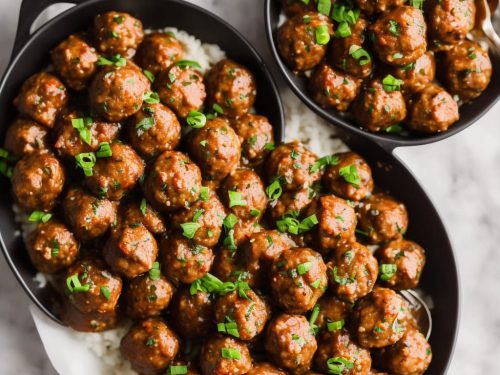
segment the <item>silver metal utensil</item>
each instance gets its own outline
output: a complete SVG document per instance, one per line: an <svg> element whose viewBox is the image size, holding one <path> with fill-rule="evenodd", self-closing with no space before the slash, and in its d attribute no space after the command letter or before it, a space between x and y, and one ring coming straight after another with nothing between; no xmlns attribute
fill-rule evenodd
<svg viewBox="0 0 500 375"><path fill-rule="evenodd" d="M498 0L492 0L490 5L488 0L476 0L476 20L474 30L471 32L473 39L479 42L483 42L487 44L491 52L499 56L500 56L500 37L495 30L492 23L492 14L494 14L498 4Z"/></svg>
<svg viewBox="0 0 500 375"><path fill-rule="evenodd" d="M410 309L416 317L422 332L428 341L431 334L432 328L432 318L429 307L418 294L415 290L403 290L399 292L402 297L409 303Z"/></svg>

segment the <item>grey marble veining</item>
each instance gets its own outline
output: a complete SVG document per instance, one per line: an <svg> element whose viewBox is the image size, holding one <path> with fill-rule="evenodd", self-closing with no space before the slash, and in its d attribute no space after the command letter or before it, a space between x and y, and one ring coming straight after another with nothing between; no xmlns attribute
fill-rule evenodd
<svg viewBox="0 0 500 375"><path fill-rule="evenodd" d="M461 323L455 354L449 374L500 374L500 269L500 226L499 222L500 202L500 103L494 108L476 124L458 135L437 144L397 150L397 153L417 176L435 203L447 227L454 246L461 278ZM21 290L2 257L0 256L0 374L41 375L51 375L56 374L46 356L28 311L28 299ZM259 50L270 66L274 64L266 45L263 20L263 0L192 0L196 3L214 11L239 29ZM20 0L0 0L0 71L3 72L9 56L15 30ZM274 68L274 74L285 91L283 83Z"/></svg>

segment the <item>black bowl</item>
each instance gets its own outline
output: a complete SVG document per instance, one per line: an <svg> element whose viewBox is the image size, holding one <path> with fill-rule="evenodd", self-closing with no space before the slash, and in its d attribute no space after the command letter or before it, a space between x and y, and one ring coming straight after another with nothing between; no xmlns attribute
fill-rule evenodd
<svg viewBox="0 0 500 375"><path fill-rule="evenodd" d="M482 95L471 103L460 106L460 120L445 132L430 135L422 133L410 133L403 135L384 133L372 133L357 126L350 117L335 110L325 110L315 103L308 93L307 88L307 79L303 76L296 75L283 61L277 49L277 35L278 23L281 10L280 1L276 0L265 0L265 27L268 40L272 53L287 83L299 98L312 110L327 121L348 131L373 140L389 150L399 146L411 146L431 143L439 141L459 132L471 125L487 112L496 102L500 96L500 74L493 73L491 81L488 87ZM500 67L500 57L490 53L493 68Z"/></svg>

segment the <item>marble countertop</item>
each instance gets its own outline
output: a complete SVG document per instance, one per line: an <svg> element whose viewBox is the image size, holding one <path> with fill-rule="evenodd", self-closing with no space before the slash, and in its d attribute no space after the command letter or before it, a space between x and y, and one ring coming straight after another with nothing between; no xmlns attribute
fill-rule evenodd
<svg viewBox="0 0 500 375"><path fill-rule="evenodd" d="M500 229L498 218L500 208L500 102L477 123L459 134L438 144L400 149L395 151L417 176L438 208L447 227L454 246L461 279L461 321L456 350L449 373L454 375L471 374L491 374L500 373L500 305L499 301L500 279L500 252L498 248L500 241ZM0 255L0 374L51 375L56 374L46 355L28 310L29 300L17 283L6 264L4 258ZM215 12L235 26L255 45L269 64L273 63L265 41L263 18L263 0L190 0ZM20 0L0 0L0 72L3 72L8 61L16 27ZM275 74L283 90L287 90L282 80Z"/></svg>

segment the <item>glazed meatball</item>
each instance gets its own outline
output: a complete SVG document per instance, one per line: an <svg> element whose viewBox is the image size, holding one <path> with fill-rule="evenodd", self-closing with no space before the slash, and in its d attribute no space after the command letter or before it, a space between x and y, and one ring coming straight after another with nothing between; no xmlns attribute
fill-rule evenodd
<svg viewBox="0 0 500 375"><path fill-rule="evenodd" d="M316 36L316 30L326 28L328 35L333 35L333 24L329 17L317 12L308 12L294 16L286 20L284 24L279 27L277 35L278 51L285 62L293 71L306 71L318 65L325 55L327 50L326 43L318 43Z"/></svg>
<svg viewBox="0 0 500 375"><path fill-rule="evenodd" d="M274 142L273 127L267 118L263 116L247 113L231 122L231 125L240 139L241 147L241 165L254 167L260 165L265 159L270 151L274 146Z"/></svg>
<svg viewBox="0 0 500 375"><path fill-rule="evenodd" d="M344 37L337 36L333 41L329 50L328 57L329 61L335 69L343 71L352 76L362 78L369 76L372 71L372 59L355 59L352 55L351 47L354 46L363 47L365 40L365 31L367 27L367 21L363 18L359 18L354 25L350 25L351 35Z"/></svg>
<svg viewBox="0 0 500 375"><path fill-rule="evenodd" d="M271 271L271 285L273 296L283 310L292 313L303 313L311 309L322 295L326 289L327 281L326 267L320 254L308 248L293 248L282 251L280 255L273 263Z"/></svg>
<svg viewBox="0 0 500 375"><path fill-rule="evenodd" d="M117 209L117 204L106 199L97 198L87 193L79 188L74 188L69 190L62 204L65 219L75 235L79 240L86 241L91 240L104 235L107 231L116 221L117 217L116 213Z"/></svg>
<svg viewBox="0 0 500 375"><path fill-rule="evenodd" d="M162 71L155 81L155 88L162 102L170 108L181 118L186 118L191 111L200 111L206 98L206 92L205 85L203 81L203 75L196 69L182 65L175 65L167 71Z"/></svg>
<svg viewBox="0 0 500 375"><path fill-rule="evenodd" d="M133 202L125 206L122 206L121 215L119 219L119 224L127 226L133 226L144 225L152 234L160 234L165 232L167 230L164 218L157 211L143 199L141 202Z"/></svg>
<svg viewBox="0 0 500 375"><path fill-rule="evenodd" d="M170 224L176 229L182 231L182 226L186 223L194 223L198 224L191 241L206 247L214 247L218 242L221 234L223 221L226 215L224 207L214 192L209 190L208 196L201 194L197 201L187 207L174 212L170 217Z"/></svg>
<svg viewBox="0 0 500 375"><path fill-rule="evenodd" d="M381 193L373 194L373 195L365 201L359 212L359 226L366 234L366 238L369 242L374 244L399 238L406 232L408 225L408 214L403 203L388 195Z"/></svg>
<svg viewBox="0 0 500 375"><path fill-rule="evenodd" d="M177 291L170 305L171 317L172 324L181 335L185 338L203 337L211 331L214 326L212 321L213 319L213 309L214 303L210 293L195 290L192 294L189 287L186 287Z"/></svg>
<svg viewBox="0 0 500 375"><path fill-rule="evenodd" d="M416 61L419 57L425 53L427 47L426 36L426 25L422 11L412 6L401 6L383 14L372 24L370 28L373 35L373 46L376 53L380 60L391 65L401 66Z"/></svg>
<svg viewBox="0 0 500 375"><path fill-rule="evenodd" d="M196 200L199 196L201 185L201 172L197 165L192 162L188 156L182 153L174 151L165 151L157 157L146 175L143 187L143 192L146 197L154 206L163 211L172 211L183 207L187 207Z"/></svg>
<svg viewBox="0 0 500 375"><path fill-rule="evenodd" d="M464 39L469 31L473 29L476 10L475 4L473 0L430 0L426 5L426 13L430 35L434 39L434 44L438 46L442 43L449 44L453 44Z"/></svg>
<svg viewBox="0 0 500 375"><path fill-rule="evenodd" d="M122 282L120 278L108 272L101 261L97 260L80 260L65 271L65 289L63 308L61 312L61 318L63 322L78 331L89 332L96 332L116 327L117 322L117 304L122 288Z"/></svg>
<svg viewBox="0 0 500 375"><path fill-rule="evenodd" d="M379 348L394 344L403 337L406 327L406 317L408 313L408 309L407 304L404 299L391 289L383 288L375 288L369 295L359 301L356 305L354 311L353 322L358 342L363 348Z"/></svg>
<svg viewBox="0 0 500 375"><path fill-rule="evenodd" d="M340 111L346 111L360 90L361 80L349 75L333 69L325 63L316 69L309 80L309 90L314 101L322 107L326 109L334 108Z"/></svg>
<svg viewBox="0 0 500 375"><path fill-rule="evenodd" d="M427 51L415 61L406 65L398 67L391 67L390 73L397 78L403 80L403 90L405 94L413 94L419 92L435 79L435 61L434 56L431 52Z"/></svg>
<svg viewBox="0 0 500 375"><path fill-rule="evenodd" d="M237 167L241 154L241 147L239 138L227 120L220 118L208 120L205 126L192 132L188 144L189 151L191 156L200 167L204 177L208 180L220 181L224 178L233 170Z"/></svg>
<svg viewBox="0 0 500 375"><path fill-rule="evenodd" d="M256 287L259 281L254 273L256 270L250 268L250 267L245 261L240 250L231 250L226 247L222 247L218 249L214 262L212 272L219 278L224 281L229 281L234 282L239 281L243 281L248 283L250 287Z"/></svg>
<svg viewBox="0 0 500 375"><path fill-rule="evenodd" d="M163 320L156 318L151 318L134 325L122 340L120 346L120 352L131 364L133 369L139 373L145 375L155 375L165 370L169 364L177 354L180 344L176 335L166 324Z"/></svg>
<svg viewBox="0 0 500 375"><path fill-rule="evenodd" d="M143 104L142 108L128 119L127 130L128 137L132 146L145 158L151 158L159 154L164 151L175 149L180 142L181 134L181 126L175 114L167 107L160 103L154 104Z"/></svg>
<svg viewBox="0 0 500 375"><path fill-rule="evenodd" d="M150 90L150 83L146 76L132 63L127 61L125 65L116 66L116 64L106 65L96 73L89 88L89 97L92 110L96 113L109 121L118 122L123 120L140 110L145 96Z"/></svg>
<svg viewBox="0 0 500 375"><path fill-rule="evenodd" d="M39 72L28 78L22 85L18 95L14 100L14 104L21 115L24 115L49 128L53 127L57 116L67 103L68 99L67 91L64 85L58 78L51 74L46 72Z"/></svg>
<svg viewBox="0 0 500 375"><path fill-rule="evenodd" d="M39 272L50 273L56 273L71 265L75 260L78 254L78 243L73 235L64 224L54 220L45 223L41 223L37 225L36 229L29 234L27 241L27 249L32 263Z"/></svg>
<svg viewBox="0 0 500 375"><path fill-rule="evenodd" d="M280 314L269 323L266 330L265 345L265 349L274 362L279 366L298 373L303 373L311 367L313 356L317 348L317 342L310 328L309 323L305 317L301 315Z"/></svg>
<svg viewBox="0 0 500 375"><path fill-rule="evenodd" d="M336 248L346 245L355 241L355 231L357 222L355 210L344 200L333 195L327 195L319 198L310 205L306 212L306 217L315 214L319 224L305 237L313 236L314 240L308 241L315 244L317 242L319 249L322 253L327 253Z"/></svg>
<svg viewBox="0 0 500 375"><path fill-rule="evenodd" d="M110 145L112 155L110 157L98 158L93 168L93 172L91 176L86 177L86 184L93 194L113 200L120 200L127 192L133 188L144 172L144 163L137 153L129 146L120 142L115 142Z"/></svg>
<svg viewBox="0 0 500 375"><path fill-rule="evenodd" d="M267 199L263 184L259 176L255 171L248 169L236 169L225 179L221 187L221 197L227 208L241 220L254 221L259 220L265 211L267 204Z"/></svg>
<svg viewBox="0 0 500 375"><path fill-rule="evenodd" d="M451 95L442 88L430 82L415 98L409 113L408 125L410 129L417 131L428 133L436 133L445 131L459 119L459 112L458 105Z"/></svg>
<svg viewBox="0 0 500 375"><path fill-rule="evenodd" d="M143 226L132 227L128 226L119 228L112 232L105 245L103 251L104 258L112 270L130 279L136 277L145 272L151 269L158 253L158 249L156 241L152 234Z"/></svg>
<svg viewBox="0 0 500 375"><path fill-rule="evenodd" d="M179 235L163 237L160 243L163 272L173 283L177 285L181 283L189 284L202 277L210 271L214 256L211 249L195 243L184 237Z"/></svg>
<svg viewBox="0 0 500 375"><path fill-rule="evenodd" d="M304 145L298 141L291 142L279 145L270 155L267 162L267 173L270 180L277 178L284 190L293 191L312 186L314 182L318 181L321 177L320 171L311 172L311 167L319 158L311 151L304 147Z"/></svg>
<svg viewBox="0 0 500 375"><path fill-rule="evenodd" d="M425 263L425 253L423 248L415 242L407 240L401 239L392 241L377 250L376 256L383 271L385 265L389 265L390 271L385 276L381 274L382 282L386 285L396 290L417 288ZM395 269L391 266L394 265Z"/></svg>
<svg viewBox="0 0 500 375"><path fill-rule="evenodd" d="M269 363L265 362L260 362L254 364L252 369L246 374L249 375L286 375L286 373L278 368Z"/></svg>
<svg viewBox="0 0 500 375"><path fill-rule="evenodd" d="M65 180L65 175L62 164L52 153L46 151L44 152L37 152L26 155L14 166L12 177L12 188L17 202L25 211L32 211L36 210L49 211L55 206L56 201L63 189Z"/></svg>
<svg viewBox="0 0 500 375"><path fill-rule="evenodd" d="M407 330L401 340L384 350L382 356L384 367L394 375L421 375L425 373L432 359L432 351L430 346L426 339L418 330L412 328Z"/></svg>
<svg viewBox="0 0 500 375"><path fill-rule="evenodd" d="M354 243L336 250L330 262L327 263L330 286L337 297L344 301L352 303L370 293L374 286L378 275L378 265L377 261L368 248L358 243Z"/></svg>
<svg viewBox="0 0 500 375"><path fill-rule="evenodd" d="M95 49L84 41L83 39L76 35L71 35L61 42L56 48L51 51L51 60L54 67L57 72L62 78L67 86L75 90L80 91L86 88L88 82L95 72L97 68L98 55Z"/></svg>
<svg viewBox="0 0 500 375"><path fill-rule="evenodd" d="M55 129L55 137L54 148L58 155L66 157L71 159L81 153L94 152L98 150L101 144L105 142L110 143L118 137L120 129L120 124L105 122L98 120L94 120L90 117L84 116L80 111L71 111L60 116L57 121ZM88 139L83 136L84 132L80 129L75 128L74 124L78 127L83 127L83 130L88 133Z"/></svg>
<svg viewBox="0 0 500 375"><path fill-rule="evenodd" d="M338 158L338 162L332 165L326 167L323 178L323 182L329 191L342 198L353 201L360 201L370 196L373 190L374 185L371 168L363 158L358 154L354 152L344 152L333 155ZM353 178L347 176L351 174Z"/></svg>
<svg viewBox="0 0 500 375"><path fill-rule="evenodd" d="M133 56L138 46L142 41L144 36L143 31L143 27L141 21L126 13L111 11L106 13L97 15L94 19L93 32L97 47L103 53L109 55L119 54L125 57L129 58Z"/></svg>
<svg viewBox="0 0 500 375"><path fill-rule="evenodd" d="M319 330L323 330L334 331L333 327L327 326L331 323L341 322L340 325L343 326L344 322L347 318L351 308L351 304L345 302L335 297L335 296L326 295L319 299L317 305L319 308L319 312L316 319L315 323Z"/></svg>
<svg viewBox="0 0 500 375"><path fill-rule="evenodd" d="M213 66L207 74L206 79L207 96L209 109L215 104L220 106L224 111L224 115L230 118L237 118L249 112L255 102L256 92L256 84L255 79L251 72L243 66L229 59L223 59Z"/></svg>
<svg viewBox="0 0 500 375"><path fill-rule="evenodd" d="M16 158L20 158L25 155L47 149L48 145L48 133L46 128L35 122L28 119L21 118L17 118L7 129L5 136L4 145L5 149L12 153Z"/></svg>
<svg viewBox="0 0 500 375"><path fill-rule="evenodd" d="M176 39L174 34L169 32L155 32L145 36L137 51L137 55L135 56L135 60L140 67L156 75L162 71L170 68L174 63L182 58L183 54L183 44L177 39Z"/></svg>
<svg viewBox="0 0 500 375"><path fill-rule="evenodd" d="M218 298L215 307L215 320L218 325L230 322L236 322L237 335L228 331L227 333L237 337L241 340L245 341L249 341L262 332L269 317L271 312L268 303L251 290L247 290L242 298L239 291L234 291Z"/></svg>
<svg viewBox="0 0 500 375"><path fill-rule="evenodd" d="M368 374L371 367L371 359L370 352L360 347L350 338L349 334L346 330L342 329L331 332L324 332L321 336L318 342L318 348L314 357L314 361L317 368L325 373L329 373L329 368L328 363L332 363L342 368L342 374L350 375L363 374Z"/></svg>
<svg viewBox="0 0 500 375"><path fill-rule="evenodd" d="M382 0L378 1L366 0L356 0L356 2L361 11L367 15L372 15L375 13L382 13L387 11L390 9L395 8L401 6L405 3L405 0Z"/></svg>
<svg viewBox="0 0 500 375"><path fill-rule="evenodd" d="M444 57L442 62L444 83L450 92L459 96L462 101L467 102L479 96L488 86L491 78L492 70L492 65L487 52L481 48L479 44L471 41L465 41L460 44L456 44L449 50L444 52Z"/></svg>
<svg viewBox="0 0 500 375"><path fill-rule="evenodd" d="M300 216L317 195L316 188L318 184L315 182L312 187L308 187L302 188L296 191L286 191L281 194L279 198L270 202L268 209L273 220L277 220L288 214L296 213Z"/></svg>
<svg viewBox="0 0 500 375"><path fill-rule="evenodd" d="M404 98L401 92L397 90L392 91L392 88L385 88L381 80L377 79L368 83L363 89L353 105L353 115L357 123L361 126L373 132L377 132L387 129L392 125L397 124L405 118L407 113Z"/></svg>
<svg viewBox="0 0 500 375"><path fill-rule="evenodd" d="M162 311L168 306L173 294L173 287L165 277L159 273L159 268L157 273L152 272L135 278L126 286L124 294L125 307L125 311L128 316L138 320L160 315Z"/></svg>
<svg viewBox="0 0 500 375"><path fill-rule="evenodd" d="M207 340L202 347L200 355L200 366L204 375L233 375L246 374L252 367L252 360L248 348L245 344L229 337L217 336Z"/></svg>

